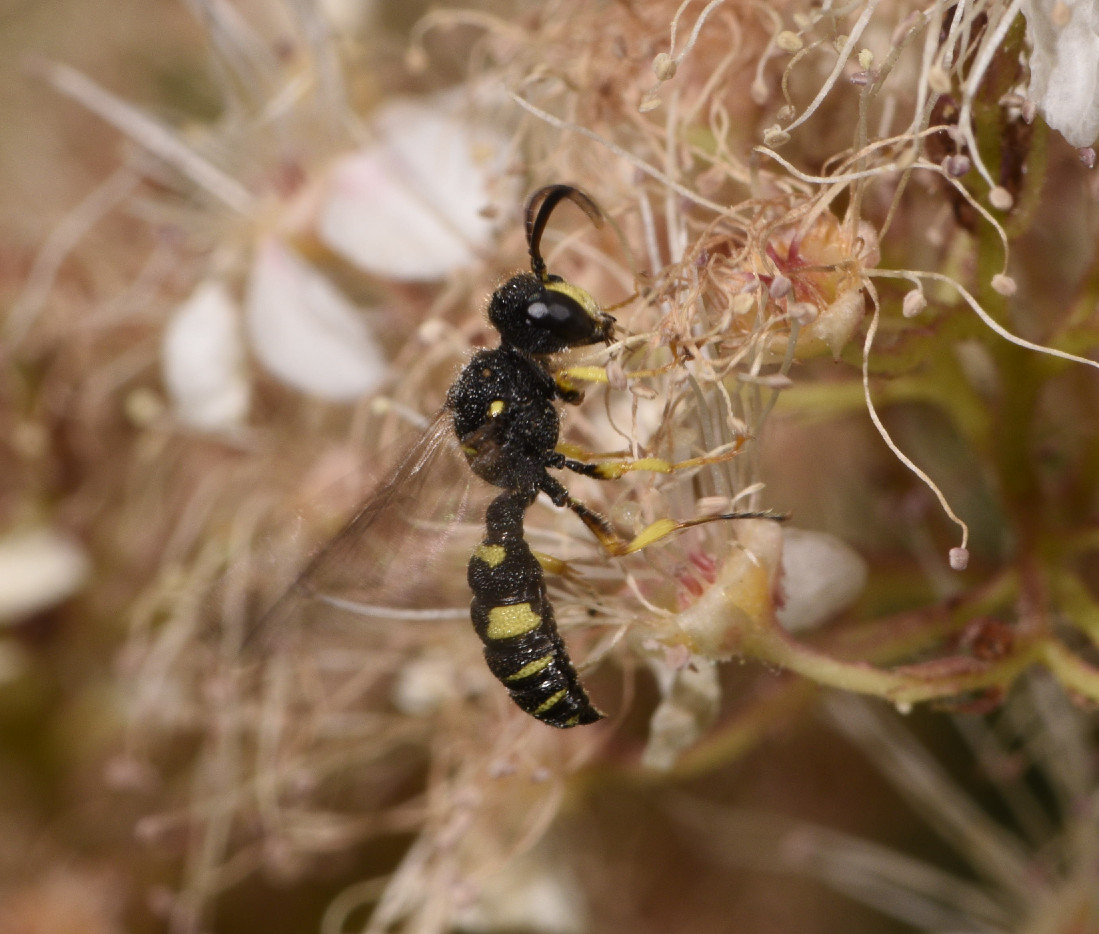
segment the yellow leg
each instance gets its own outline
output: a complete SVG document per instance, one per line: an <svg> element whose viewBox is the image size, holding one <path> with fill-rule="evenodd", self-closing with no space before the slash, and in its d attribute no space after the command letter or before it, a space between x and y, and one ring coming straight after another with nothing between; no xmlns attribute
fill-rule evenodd
<svg viewBox="0 0 1099 934"><path fill-rule="evenodd" d="M579 516L609 555L619 557L637 552L679 531L716 521L756 518L784 521L786 516L769 511L728 513L720 514L681 521L665 518L656 521L643 529L631 539L627 540L617 534L607 519L581 502L570 497L566 505Z"/></svg>
<svg viewBox="0 0 1099 934"><path fill-rule="evenodd" d="M545 572L553 575L570 577L574 575L571 568L567 561L533 549L532 553L539 564Z"/></svg>
<svg viewBox="0 0 1099 934"><path fill-rule="evenodd" d="M559 386L575 388L573 381L578 381L594 383L605 383L609 381L605 368L600 366L584 366L578 365L563 368L555 373L555 378ZM651 378L663 375L670 371L674 364L670 364L651 369L626 371L624 375L627 381L637 379Z"/></svg>
<svg viewBox="0 0 1099 934"><path fill-rule="evenodd" d="M675 462L661 458L651 457L632 459L623 457L619 454L596 454L567 443L559 443L555 450L565 458L563 466L579 474L599 479L617 479L630 472L639 471L658 473L667 473L726 461L735 456L747 440L743 436L706 455Z"/></svg>
<svg viewBox="0 0 1099 934"><path fill-rule="evenodd" d="M556 505L569 508L581 519L610 556L624 556L637 552L677 532L711 522L751 518L760 518L782 521L786 517L769 511L725 513L681 521L668 518L660 519L643 529L631 539L621 537L606 518L570 495L559 481L547 475L542 488ZM565 442L559 443L555 450L561 460L548 466L569 469L579 474L599 479L616 479L631 471L666 473L727 461L736 455L747 439L740 437L706 455L675 462L653 457L630 459L617 454L596 454Z"/></svg>

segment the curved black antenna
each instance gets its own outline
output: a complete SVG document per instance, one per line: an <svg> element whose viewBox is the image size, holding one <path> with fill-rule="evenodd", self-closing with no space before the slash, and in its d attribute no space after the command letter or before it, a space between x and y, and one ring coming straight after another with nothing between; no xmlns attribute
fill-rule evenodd
<svg viewBox="0 0 1099 934"><path fill-rule="evenodd" d="M561 201L567 199L572 201L581 208L597 228L602 228L604 215L594 201L583 191L571 185L559 184L541 188L533 193L527 203L525 219L526 232L531 259L531 270L543 282L547 277L545 262L540 253L540 243L542 235L553 211Z"/></svg>

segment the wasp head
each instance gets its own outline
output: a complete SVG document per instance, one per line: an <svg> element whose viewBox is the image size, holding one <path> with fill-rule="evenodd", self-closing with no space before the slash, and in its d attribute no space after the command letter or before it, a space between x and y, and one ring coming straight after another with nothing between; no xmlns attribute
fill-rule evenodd
<svg viewBox="0 0 1099 934"><path fill-rule="evenodd" d="M530 272L515 275L493 293L489 308L489 320L499 332L504 343L530 354L552 354L571 347L611 341L615 319L601 310L593 297L585 290L552 275L541 280Z"/></svg>
<svg viewBox="0 0 1099 934"><path fill-rule="evenodd" d="M551 354L569 347L612 341L614 318L601 310L597 302L587 291L547 272L540 248L542 234L556 206L563 200L571 200L583 210L597 227L602 226L604 216L592 199L577 188L567 185L553 185L538 190L529 199L526 210L526 231L531 258L531 273L517 274L495 291L490 301L489 318L505 343L531 354Z"/></svg>

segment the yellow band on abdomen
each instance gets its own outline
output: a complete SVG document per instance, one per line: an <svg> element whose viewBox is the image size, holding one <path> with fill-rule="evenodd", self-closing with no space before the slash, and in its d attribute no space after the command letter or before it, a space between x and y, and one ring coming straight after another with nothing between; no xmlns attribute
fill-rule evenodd
<svg viewBox="0 0 1099 934"><path fill-rule="evenodd" d="M541 671L550 665L555 658L552 652L527 664L511 675L506 676L505 681L517 681L531 676Z"/></svg>
<svg viewBox="0 0 1099 934"><path fill-rule="evenodd" d="M487 638L495 640L516 637L532 631L540 625L542 621L540 616L533 610L530 603L517 604L495 607L488 611L488 625L485 634Z"/></svg>
<svg viewBox="0 0 1099 934"><path fill-rule="evenodd" d="M562 689L550 697L534 710L529 712L536 717L546 712L556 705L560 700L564 698L567 693L567 689Z"/></svg>

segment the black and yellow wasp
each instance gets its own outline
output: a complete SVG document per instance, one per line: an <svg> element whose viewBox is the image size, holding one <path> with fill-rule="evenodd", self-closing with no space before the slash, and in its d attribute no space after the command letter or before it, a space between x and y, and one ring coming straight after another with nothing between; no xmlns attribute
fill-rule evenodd
<svg viewBox="0 0 1099 934"><path fill-rule="evenodd" d="M671 463L656 458L585 461L570 458L559 449L559 403L578 404L584 396L555 364L556 355L570 348L613 341L616 323L587 291L548 272L540 251L541 237L556 207L566 199L580 207L598 227L604 218L589 196L573 186L555 185L536 190L527 204L525 222L532 270L512 276L491 295L487 318L500 337L499 346L476 352L450 388L444 407L419 443L337 537L317 555L272 614L283 618L294 613L304 597L334 604L328 584L331 568L355 563L362 540L385 535L386 516L413 506L412 480L422 480L429 460L442 441L455 436L471 472L499 491L485 511L485 534L468 563L467 580L473 595L470 614L490 669L520 708L542 722L561 728L593 723L604 716L589 700L559 634L541 563L525 540L524 515L541 492L556 506L571 509L611 555L626 555L681 529L720 518L739 518L758 514L734 514L684 521L660 520L630 540L621 539L606 519L574 498L550 470L566 469L596 479L614 479L632 470L667 471L709 463L726 455ZM416 567L402 564L404 588L416 589ZM429 559L428 548L419 548L419 559Z"/></svg>

